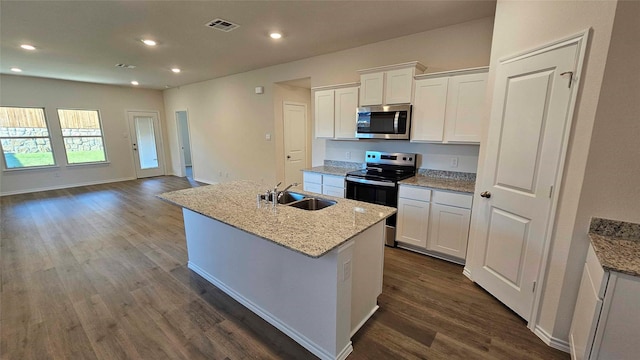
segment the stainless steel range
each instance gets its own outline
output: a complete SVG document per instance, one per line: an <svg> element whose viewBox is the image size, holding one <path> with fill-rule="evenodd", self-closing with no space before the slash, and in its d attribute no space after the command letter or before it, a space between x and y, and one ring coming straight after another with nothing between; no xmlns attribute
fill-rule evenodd
<svg viewBox="0 0 640 360"><path fill-rule="evenodd" d="M351 199L388 206L397 208L398 182L404 179L410 178L416 174L416 154L408 153L391 153L376 151L367 151L365 156L366 162L366 168L361 170L353 171L348 173L345 179L346 187L346 197ZM395 237L396 215L393 215L386 220L386 246L395 246Z"/></svg>

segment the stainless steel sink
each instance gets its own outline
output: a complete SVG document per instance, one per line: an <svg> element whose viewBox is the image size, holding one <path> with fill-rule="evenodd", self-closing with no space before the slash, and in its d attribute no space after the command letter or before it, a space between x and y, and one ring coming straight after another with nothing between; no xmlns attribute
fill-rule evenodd
<svg viewBox="0 0 640 360"><path fill-rule="evenodd" d="M295 207L301 209L312 211L319 210L336 204L336 201L328 200L327 199L313 198L305 198L301 200L290 203L288 206Z"/></svg>
<svg viewBox="0 0 640 360"><path fill-rule="evenodd" d="M285 191L278 201L279 204L287 204L304 199L305 195L298 193Z"/></svg>

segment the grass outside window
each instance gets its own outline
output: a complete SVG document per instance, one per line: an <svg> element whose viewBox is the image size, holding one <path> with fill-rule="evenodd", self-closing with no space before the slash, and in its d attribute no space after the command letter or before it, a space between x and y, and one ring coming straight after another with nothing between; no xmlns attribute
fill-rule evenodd
<svg viewBox="0 0 640 360"><path fill-rule="evenodd" d="M5 107L0 107L0 145L3 154L5 167L8 169L16 169L34 167L51 166L55 165L55 161L51 144L51 140L49 131L43 108Z"/></svg>
<svg viewBox="0 0 640 360"><path fill-rule="evenodd" d="M68 164L77 164L103 162L107 162L106 152L104 146L104 139L99 114L97 110L86 110L58 109L58 115L62 132L66 155Z"/></svg>

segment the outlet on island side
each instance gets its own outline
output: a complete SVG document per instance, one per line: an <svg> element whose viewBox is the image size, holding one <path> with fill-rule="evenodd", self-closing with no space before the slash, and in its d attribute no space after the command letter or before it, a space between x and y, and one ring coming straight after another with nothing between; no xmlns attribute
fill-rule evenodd
<svg viewBox="0 0 640 360"><path fill-rule="evenodd" d="M452 157L450 160L450 166L453 168L457 168L458 166L458 157Z"/></svg>

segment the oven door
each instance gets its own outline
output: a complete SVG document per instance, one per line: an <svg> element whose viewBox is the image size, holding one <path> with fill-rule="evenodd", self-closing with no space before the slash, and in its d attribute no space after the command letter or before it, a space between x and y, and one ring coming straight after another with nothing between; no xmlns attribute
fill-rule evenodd
<svg viewBox="0 0 640 360"><path fill-rule="evenodd" d="M382 205L397 208L397 195L398 191L396 182L376 181L347 176L345 180L346 188L346 198L360 201ZM396 214L386 219L385 236L385 245L390 246L395 246L395 238Z"/></svg>
<svg viewBox="0 0 640 360"><path fill-rule="evenodd" d="M409 139L410 129L411 105L398 105L396 106L374 106L358 108L356 138L362 138L402 139Z"/></svg>

